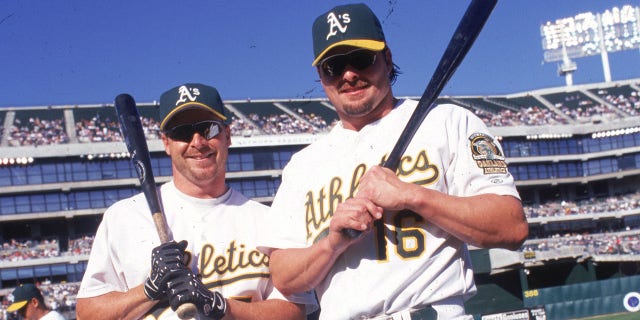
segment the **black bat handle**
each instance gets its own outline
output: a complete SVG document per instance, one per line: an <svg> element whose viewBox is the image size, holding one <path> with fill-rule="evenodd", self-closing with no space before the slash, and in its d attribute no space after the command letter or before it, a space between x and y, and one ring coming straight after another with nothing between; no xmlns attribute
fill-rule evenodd
<svg viewBox="0 0 640 320"><path fill-rule="evenodd" d="M122 135L130 155L131 161L137 173L141 188L144 194L151 212L160 240L163 244L171 240L163 213L160 204L150 160L148 148L136 104L132 96L128 94L120 94L115 99L115 105Z"/></svg>

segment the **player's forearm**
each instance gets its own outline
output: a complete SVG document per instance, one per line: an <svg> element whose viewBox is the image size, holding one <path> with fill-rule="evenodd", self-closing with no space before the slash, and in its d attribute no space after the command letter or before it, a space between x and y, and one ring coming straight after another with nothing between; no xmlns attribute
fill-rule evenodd
<svg viewBox="0 0 640 320"><path fill-rule="evenodd" d="M323 280L341 252L335 252L330 246L326 237L307 248L295 249L276 249L271 253L269 262L272 279L275 286L279 291L285 295L312 290Z"/></svg>
<svg viewBox="0 0 640 320"><path fill-rule="evenodd" d="M504 196L492 194L486 194L469 197L455 197L424 188L423 191L415 194L408 208L424 217L428 221L437 225L442 229L469 244L483 248L504 248L512 250L519 248L528 235L528 225L520 201L512 196Z"/></svg>
<svg viewBox="0 0 640 320"><path fill-rule="evenodd" d="M264 319L265 320L302 320L306 318L305 306L292 303L284 300L274 299L248 303L232 299L227 299L227 315L222 319L225 320Z"/></svg>
<svg viewBox="0 0 640 320"><path fill-rule="evenodd" d="M88 298L81 298L77 299L76 311L78 320L107 319L140 319L149 310L155 305L156 301L151 301L145 296L141 285L127 292L111 292L100 296Z"/></svg>

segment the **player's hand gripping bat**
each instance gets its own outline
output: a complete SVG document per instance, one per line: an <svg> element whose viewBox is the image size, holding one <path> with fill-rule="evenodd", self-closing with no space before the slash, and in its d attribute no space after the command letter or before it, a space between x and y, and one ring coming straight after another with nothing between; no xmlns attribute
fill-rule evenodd
<svg viewBox="0 0 640 320"><path fill-rule="evenodd" d="M384 163L383 167L394 170L398 167L401 157L424 119L436 106L435 101L446 84L466 55L488 19L498 0L472 0L454 33L432 77L419 101L417 106L407 123L403 131L399 137L393 149ZM351 238L359 237L361 231L350 229L343 229L344 233Z"/></svg>
<svg viewBox="0 0 640 320"><path fill-rule="evenodd" d="M120 94L115 99L115 107L121 131L133 164L137 173L141 187L151 212L152 217L161 243L172 241L168 228L165 216L161 207L152 170L148 148L146 141L139 114L134 99L128 94ZM175 311L181 319L187 319L192 318L196 315L197 311L194 305L189 303L182 305Z"/></svg>

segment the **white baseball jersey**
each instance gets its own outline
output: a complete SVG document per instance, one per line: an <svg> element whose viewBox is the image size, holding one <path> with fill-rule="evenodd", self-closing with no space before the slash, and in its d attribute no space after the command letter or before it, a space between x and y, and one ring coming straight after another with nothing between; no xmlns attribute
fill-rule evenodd
<svg viewBox="0 0 640 320"><path fill-rule="evenodd" d="M468 250L464 243L416 214L408 211L384 214L384 225L379 224L360 241L348 248L338 259L326 277L316 289L321 309L321 319L356 319L395 313L427 305L455 301L460 306L450 314L434 306L441 317L450 318L463 311L462 302L476 293ZM271 207L270 215L271 229L263 241L269 248L259 248L269 253L270 248L301 248L309 246L327 234L331 217L338 204L353 195L359 179L370 166L383 163L416 106L417 101L405 100L399 102L393 111L383 118L362 128L359 132L346 130L339 124L325 137L295 154L283 172L282 183ZM512 177L508 172L501 148L490 134L482 121L464 108L452 105L440 105L431 112L418 130L403 157L398 174L403 181L408 181L455 196L467 196L490 193L519 197Z"/></svg>
<svg viewBox="0 0 640 320"><path fill-rule="evenodd" d="M38 319L40 320L66 320L66 318L60 313L56 311L52 310L53 311L50 311L43 316Z"/></svg>
<svg viewBox="0 0 640 320"><path fill-rule="evenodd" d="M256 249L257 229L262 227L268 207L248 199L238 192L231 189L218 199L199 199L188 196L177 190L172 181L160 186L160 194L168 225L176 241L187 240L189 245L186 250L191 256L189 267L202 275L202 281L209 289L218 291L226 298L235 298L246 302L270 299L283 299L306 305L311 313L317 306L312 292L285 297L272 286L268 265L268 257ZM151 252L160 242L146 201L142 193L130 198L119 201L106 210L95 237L88 265L78 294L79 298L98 296L113 291L125 292L145 281L150 271ZM152 309L145 319L179 319L166 303L158 303L156 308Z"/></svg>

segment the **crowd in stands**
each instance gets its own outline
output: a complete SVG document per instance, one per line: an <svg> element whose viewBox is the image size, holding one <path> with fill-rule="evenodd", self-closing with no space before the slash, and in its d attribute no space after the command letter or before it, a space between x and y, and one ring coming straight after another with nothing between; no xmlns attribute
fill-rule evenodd
<svg viewBox="0 0 640 320"><path fill-rule="evenodd" d="M508 109L504 109L496 113L480 109L475 109L475 114L483 120L487 126L494 127L519 126L532 126L547 125L568 124L567 120L556 113L546 108L541 108L537 106L532 107L528 107L515 111Z"/></svg>
<svg viewBox="0 0 640 320"><path fill-rule="evenodd" d="M68 245L68 251L61 252L59 242L55 239L47 239L38 241L32 240L19 241L12 239L8 242L4 242L0 251L0 263L4 261L20 261L24 260L57 257L67 255L89 255L93 241L93 236L85 236L83 237L69 240Z"/></svg>
<svg viewBox="0 0 640 320"><path fill-rule="evenodd" d="M230 126L232 136L242 136L249 137L253 135L257 132L253 124L249 121L245 121L244 119L240 119L233 116Z"/></svg>
<svg viewBox="0 0 640 320"><path fill-rule="evenodd" d="M628 230L624 232L611 232L580 234L575 233L557 234L551 237L540 240L532 241L528 241L519 249L523 252L550 252L554 251L561 252L565 252L570 251L575 253L578 252L582 255L592 256L595 255L636 255L640 254L640 230Z"/></svg>
<svg viewBox="0 0 640 320"><path fill-rule="evenodd" d="M631 92L629 96L621 95L623 94L617 95L607 94L601 91L600 94L603 94L603 99L610 103L614 105L621 110L631 116L636 116L640 115L640 102L639 93L635 91Z"/></svg>
<svg viewBox="0 0 640 320"><path fill-rule="evenodd" d="M563 234L558 233L546 238L527 240L519 251L526 252L555 252L558 256L565 252L578 253L582 255L611 255L615 254L630 255L640 255L640 230L633 230L628 227L624 230L608 230L604 228L595 232L585 233L568 232ZM533 206L524 206L526 218L544 218L570 216L585 214L595 214L619 212L621 213L640 208L640 192L599 199L593 199L574 202L569 201L551 202Z"/></svg>
<svg viewBox="0 0 640 320"><path fill-rule="evenodd" d="M0 261L16 261L41 258L55 257L60 255L58 240L46 240L38 241L34 240L18 241L12 238L9 242L3 242L2 249L0 252Z"/></svg>
<svg viewBox="0 0 640 320"><path fill-rule="evenodd" d="M117 120L107 118L102 121L100 116L96 116L91 119L82 119L76 122L76 134L79 142L83 143L96 142L118 142L123 141ZM159 139L160 137L160 130L158 121L152 118L141 116L141 123L146 137L150 140Z"/></svg>
<svg viewBox="0 0 640 320"><path fill-rule="evenodd" d="M160 139L161 134L160 127L160 123L156 120L152 118L141 116L141 122L146 138L150 140L159 139Z"/></svg>
<svg viewBox="0 0 640 320"><path fill-rule="evenodd" d="M68 310L70 309L75 310L76 301L76 297L79 289L80 283L75 282L73 283L52 283L49 281L45 281L39 285L39 287L49 306L55 310Z"/></svg>
<svg viewBox="0 0 640 320"><path fill-rule="evenodd" d="M63 119L56 119L50 120L31 117L24 123L19 119L15 119L13 124L8 128L8 144L11 146L35 146L55 144L61 144L68 143L69 139L66 133Z"/></svg>
<svg viewBox="0 0 640 320"><path fill-rule="evenodd" d="M108 118L103 119L98 115L90 119L81 119L75 123L76 135L80 143L94 142L113 142L124 141L119 130L117 119Z"/></svg>
<svg viewBox="0 0 640 320"><path fill-rule="evenodd" d="M598 118L604 120L619 117L617 112L621 111L631 116L640 116L640 93L633 91L626 95L607 94L606 88L597 92L608 104L602 104L578 95L567 94L563 101L556 102L555 106L561 115L546 107L530 106L514 110L506 108L496 112L475 108L475 113L489 126L501 127L510 126L562 125L568 123L567 118L581 122ZM313 113L307 113L300 109L295 109L297 117L284 113L275 115L261 116L250 114L245 118L233 117L231 125L232 136L249 136L261 134L275 134L317 133L330 130L336 122L328 124L322 117ZM69 137L66 133L63 119L44 120L33 116L26 121L16 120L7 131L9 146L42 145L70 143ZM89 119L77 119L75 126L76 133L79 143L97 142L123 141L115 118L96 116ZM160 139L159 123L154 118L142 117L142 124L148 139Z"/></svg>
<svg viewBox="0 0 640 320"><path fill-rule="evenodd" d="M85 236L83 237L69 240L68 251L64 253L67 255L89 255L90 253L94 237L92 236Z"/></svg>
<svg viewBox="0 0 640 320"><path fill-rule="evenodd" d="M298 108L296 111L299 116L303 118L317 129L320 131L329 131L339 120L336 118L332 123L328 124L327 123L321 116L314 113L306 114L303 109Z"/></svg>
<svg viewBox="0 0 640 320"><path fill-rule="evenodd" d="M636 209L640 207L640 192L630 194L622 195L600 199L592 199L575 202L569 201L550 202L537 205L525 205L524 210L527 218L548 217L573 215L582 214L588 214L612 212L621 212Z"/></svg>
<svg viewBox="0 0 640 320"><path fill-rule="evenodd" d="M300 116L307 121L300 120L286 113L260 117L256 114L250 114L246 120L241 118L233 117L230 125L232 136L243 136L247 137L259 134L275 134L316 133L330 128L322 118L313 114L308 114L301 113ZM76 133L80 142L101 142L122 141L117 122L108 118L104 120L97 116L90 119L84 119L76 122ZM151 140L160 138L159 122L154 119L145 117L141 117L141 121L147 138Z"/></svg>
<svg viewBox="0 0 640 320"><path fill-rule="evenodd" d="M569 107L562 103L558 103L555 105L562 113L571 118L580 122L586 122L590 121L595 120L595 116L601 120L612 119L619 117L615 110L615 107L605 104L594 103L594 101L590 100L583 100L579 102L579 107L573 108Z"/></svg>
<svg viewBox="0 0 640 320"><path fill-rule="evenodd" d="M307 122L306 122L293 117L288 114L283 113L277 115L273 114L268 116L263 116L261 117L256 114L250 114L249 118L252 122L256 123L263 133L276 135L283 134L310 133L315 133L319 130Z"/></svg>
<svg viewBox="0 0 640 320"><path fill-rule="evenodd" d="M230 125L233 136L243 136L247 137L258 134L275 134L316 133L330 129L334 123L329 125L319 116L312 114L301 114L303 121L284 113L261 118L255 114L251 114L247 120L234 117ZM70 139L65 132L62 119L54 120L41 120L37 118L32 118L27 125L15 125L10 128L9 146L42 145L69 143ZM98 116L89 119L82 119L76 122L75 129L79 143L108 142L118 142L123 141L117 121L109 118L103 119ZM159 139L161 134L158 121L152 118L141 117L141 121L146 137L150 140Z"/></svg>
<svg viewBox="0 0 640 320"><path fill-rule="evenodd" d="M254 113L248 115L247 120L233 117L230 125L232 136L240 136L249 137L254 135L265 134L270 135L293 134L311 133L312 134L329 130L335 123L328 125L322 117L314 114L305 114L302 110L298 110L298 115L302 120L285 113L274 115L264 116L260 116Z"/></svg>

